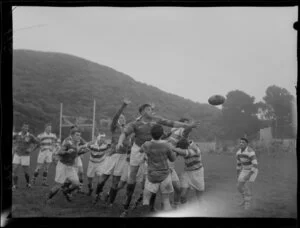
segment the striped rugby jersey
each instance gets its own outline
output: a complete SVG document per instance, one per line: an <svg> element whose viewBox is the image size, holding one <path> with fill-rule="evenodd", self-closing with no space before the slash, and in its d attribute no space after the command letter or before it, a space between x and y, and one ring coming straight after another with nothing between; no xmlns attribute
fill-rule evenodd
<svg viewBox="0 0 300 228"><path fill-rule="evenodd" d="M186 154L184 157L185 166L184 169L186 171L192 171L197 170L203 167L202 163L201 154L200 148L194 143L192 144L196 146L196 149L190 147L187 149L186 150Z"/></svg>
<svg viewBox="0 0 300 228"><path fill-rule="evenodd" d="M236 153L237 167L238 170L242 169L255 171L256 170L258 169L258 164L257 160L256 155L253 149L249 147L247 147L242 153L241 149Z"/></svg>
<svg viewBox="0 0 300 228"><path fill-rule="evenodd" d="M40 152L49 151L53 152L55 150L57 139L56 135L52 133L47 134L49 133L44 132L44 133L39 134L37 138L40 140Z"/></svg>
<svg viewBox="0 0 300 228"><path fill-rule="evenodd" d="M106 144L103 144L99 146L97 143L93 143L95 144L88 145L88 149L91 151L90 156L90 161L94 163L101 163L105 158L105 154L106 150L110 147Z"/></svg>

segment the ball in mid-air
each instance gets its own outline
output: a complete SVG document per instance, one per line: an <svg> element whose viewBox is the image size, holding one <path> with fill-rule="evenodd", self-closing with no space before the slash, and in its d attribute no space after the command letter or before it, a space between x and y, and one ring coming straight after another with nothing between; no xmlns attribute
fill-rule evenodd
<svg viewBox="0 0 300 228"><path fill-rule="evenodd" d="M225 101L225 97L221 95L214 95L210 97L209 96L208 103L215 106L223 104Z"/></svg>

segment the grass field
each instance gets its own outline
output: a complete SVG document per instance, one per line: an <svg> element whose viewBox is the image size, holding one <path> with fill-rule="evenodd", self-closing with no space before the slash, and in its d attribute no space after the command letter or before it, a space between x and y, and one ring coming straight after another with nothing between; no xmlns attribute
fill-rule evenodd
<svg viewBox="0 0 300 228"><path fill-rule="evenodd" d="M236 181L235 156L228 154L203 154L203 161L205 169L205 178L206 190L203 199L208 208L208 212L204 215L199 214L199 216L218 217L266 217L297 218L297 165L296 154L285 154L274 156L261 155L258 157L259 167L259 173L253 188L253 205L251 210L247 211L241 210L237 205L241 199L236 189ZM107 207L100 201L97 206L93 208L92 203L93 197L77 194L71 203L67 202L61 193L55 197L52 204L46 206L43 202L47 193L49 188L40 186L41 180L41 173L37 181L37 185L30 189L25 189L25 179L22 170L18 170L21 174L19 180L19 189L13 193L13 217L110 217L119 216L121 211L121 206L124 199L125 190L121 190L112 209ZM55 168L53 165L50 170L49 184L53 185ZM31 160L31 171L33 172L35 167L37 154L33 153ZM179 174L183 169L182 158L176 163L176 168ZM130 212L128 216L139 216L139 210ZM84 168L87 168L88 154L83 159ZM159 208L160 200L158 196L155 207ZM105 188L107 192L109 185L108 182ZM135 198L140 192L135 191ZM190 197L194 196L192 192Z"/></svg>

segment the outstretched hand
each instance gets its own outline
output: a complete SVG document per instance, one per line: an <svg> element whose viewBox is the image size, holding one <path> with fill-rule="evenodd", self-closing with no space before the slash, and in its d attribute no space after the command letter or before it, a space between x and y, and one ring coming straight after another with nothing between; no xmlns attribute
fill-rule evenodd
<svg viewBox="0 0 300 228"><path fill-rule="evenodd" d="M123 101L124 104L129 105L131 102L129 99L125 98Z"/></svg>

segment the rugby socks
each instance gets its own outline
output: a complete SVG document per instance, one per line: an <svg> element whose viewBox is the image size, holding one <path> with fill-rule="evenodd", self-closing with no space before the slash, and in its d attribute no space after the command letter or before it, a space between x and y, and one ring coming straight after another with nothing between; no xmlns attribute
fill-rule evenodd
<svg viewBox="0 0 300 228"><path fill-rule="evenodd" d="M30 178L28 173L25 173L25 178L28 185L29 183Z"/></svg>
<svg viewBox="0 0 300 228"><path fill-rule="evenodd" d="M143 192L142 192L139 197L135 204L135 208L136 207L141 203L142 203L143 199Z"/></svg>
<svg viewBox="0 0 300 228"><path fill-rule="evenodd" d="M127 210L128 210L131 202L132 196L133 195L136 183L132 183L134 184L127 184L126 195L127 196L126 199L124 206L124 209Z"/></svg>
<svg viewBox="0 0 300 228"><path fill-rule="evenodd" d="M48 173L49 172L45 171L43 173L43 183L46 183L47 179L47 175Z"/></svg>
<svg viewBox="0 0 300 228"><path fill-rule="evenodd" d="M103 189L105 182L101 182L103 183L99 183L97 186L96 191L96 195L99 195L103 190Z"/></svg>
<svg viewBox="0 0 300 228"><path fill-rule="evenodd" d="M150 207L150 211L154 211L156 209L154 209L156 197L156 194L154 193L152 193L149 204Z"/></svg>
<svg viewBox="0 0 300 228"><path fill-rule="evenodd" d="M48 196L48 199L51 199L52 198L59 192L60 188L54 188L56 189L51 189L51 190Z"/></svg>
<svg viewBox="0 0 300 228"><path fill-rule="evenodd" d="M88 188L91 193L93 189L92 188L92 183L88 183Z"/></svg>
<svg viewBox="0 0 300 228"><path fill-rule="evenodd" d="M109 194L109 203L112 204L114 203L118 190L119 189L111 188Z"/></svg>

